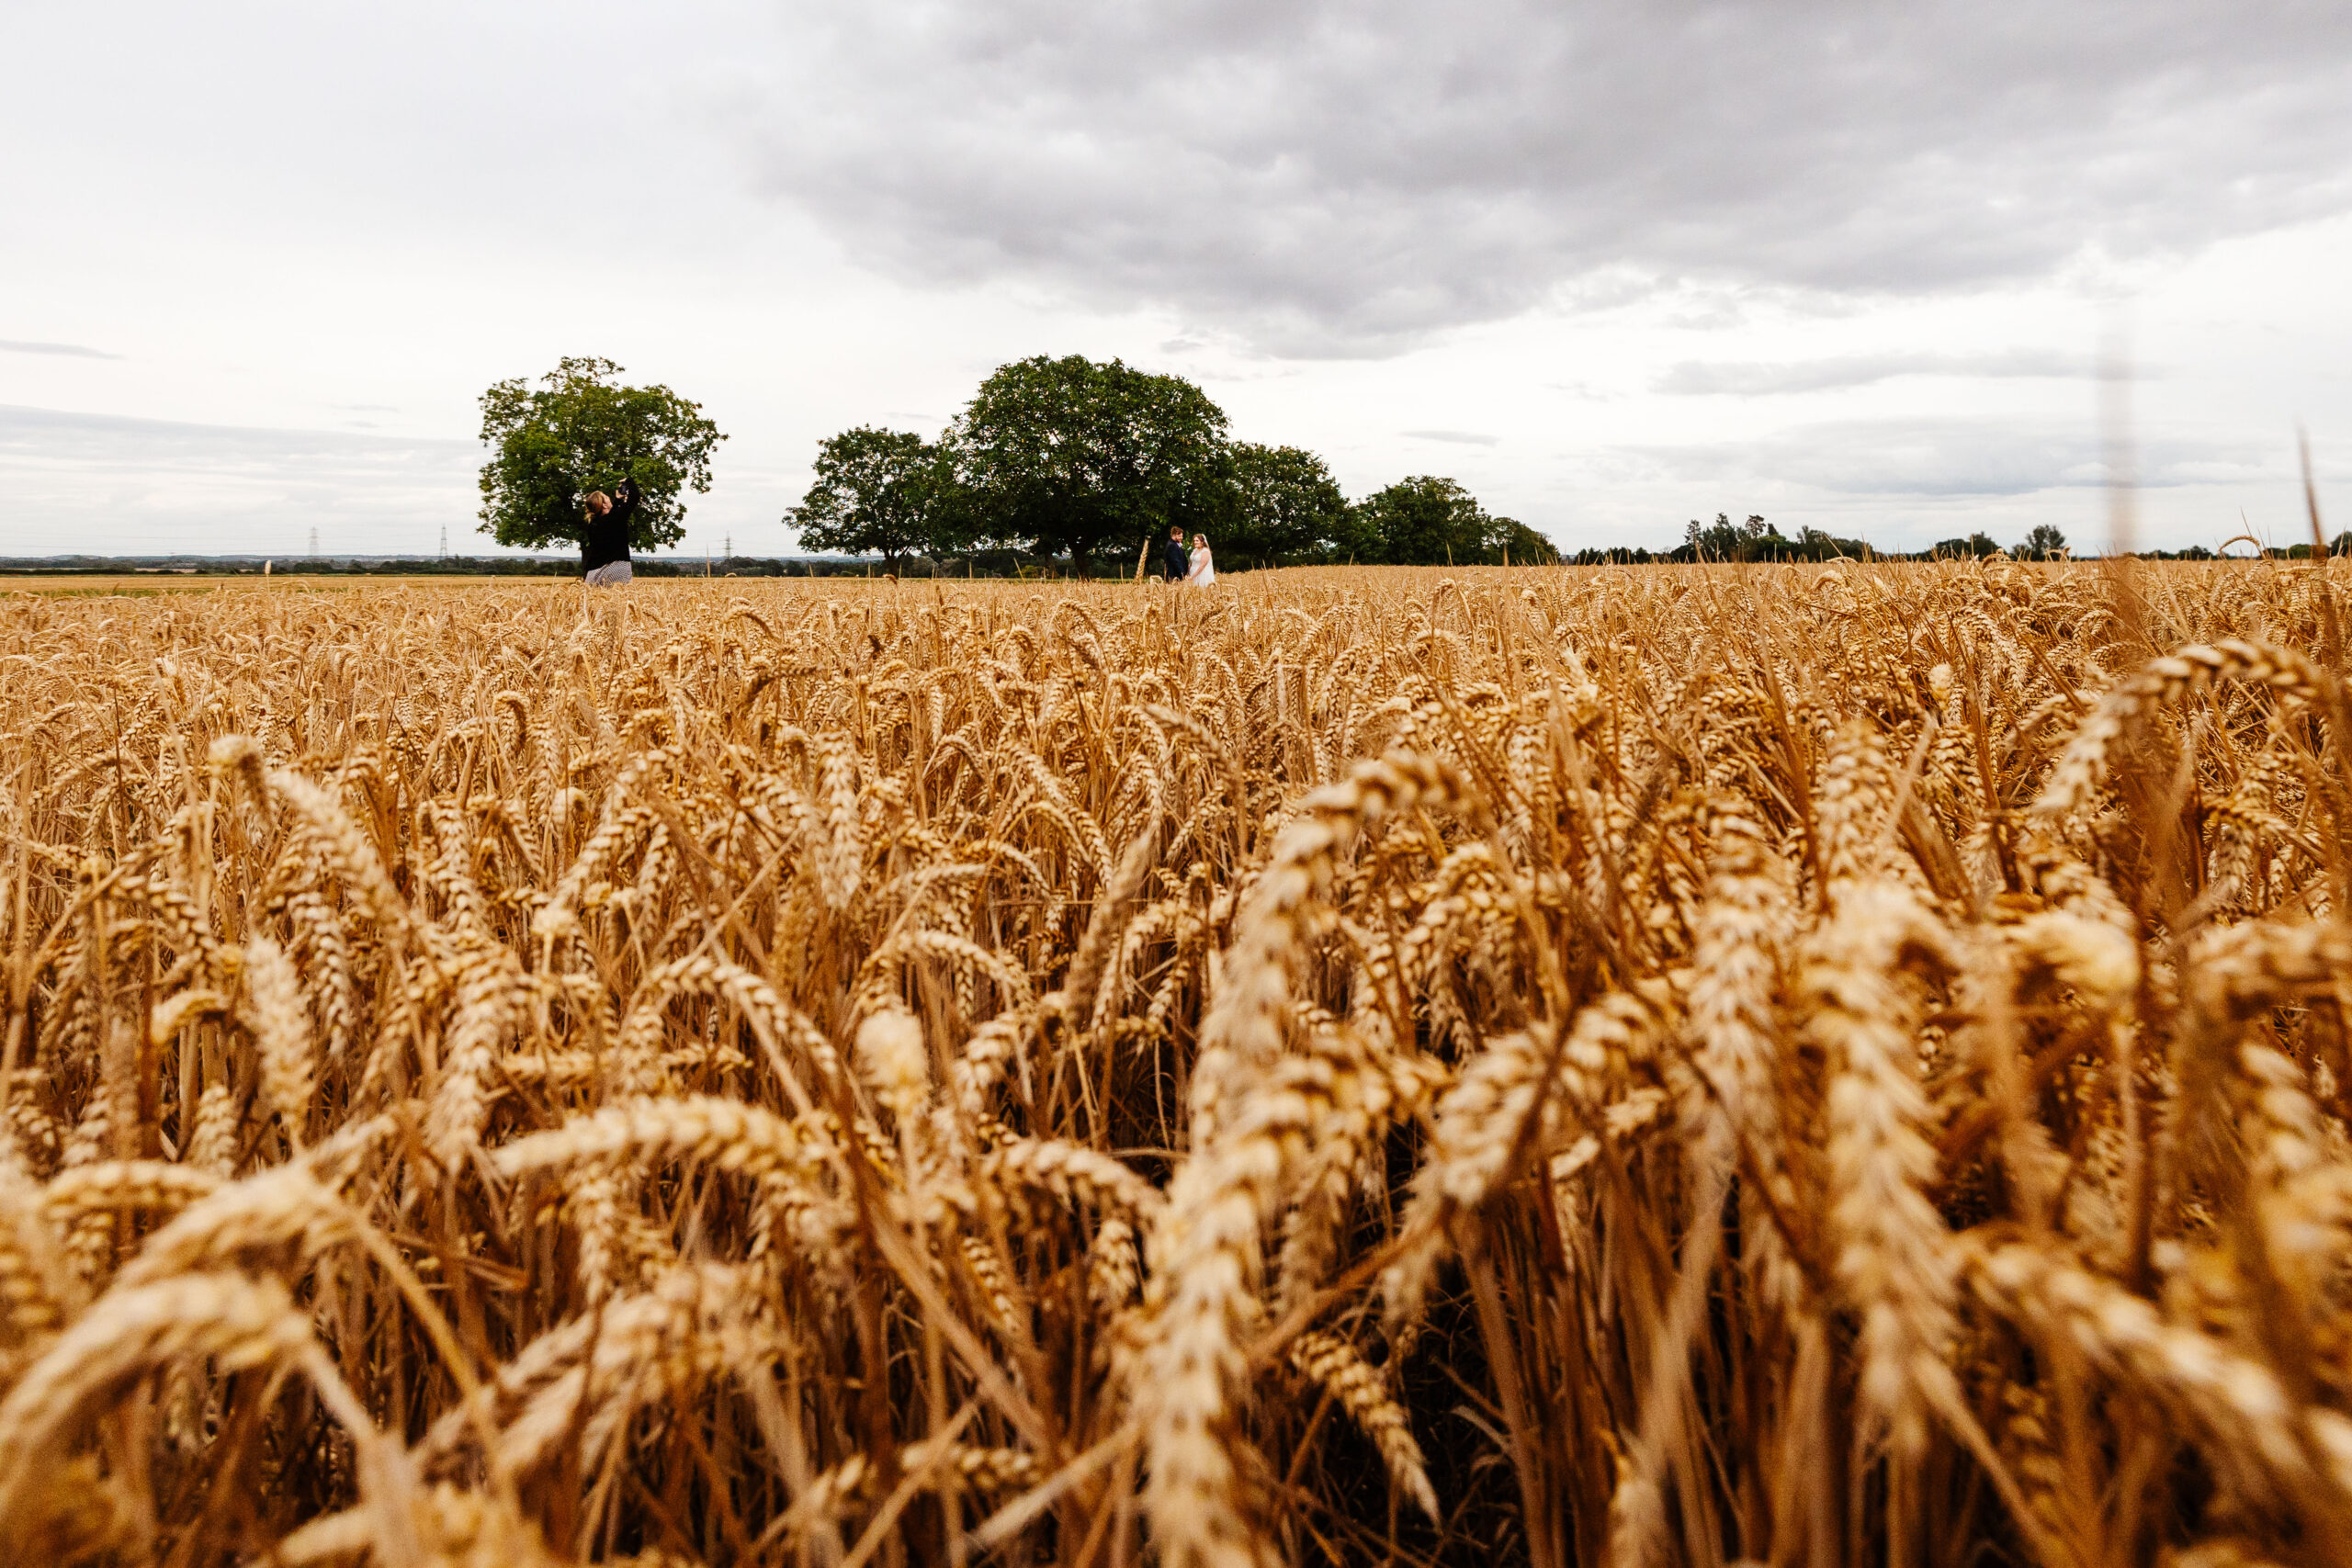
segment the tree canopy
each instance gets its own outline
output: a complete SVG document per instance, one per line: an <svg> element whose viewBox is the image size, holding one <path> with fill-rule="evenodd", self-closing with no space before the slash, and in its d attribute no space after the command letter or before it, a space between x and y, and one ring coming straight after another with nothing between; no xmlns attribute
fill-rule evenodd
<svg viewBox="0 0 2352 1568"><path fill-rule="evenodd" d="M988 378L947 436L971 513L990 537L1046 555L1069 554L1074 572L1085 574L1090 556L1107 542L1123 552L1147 535L1163 535L1170 525L1205 527L1216 520L1223 498L1226 414L1197 386L1178 377L1144 372L1115 359L1102 365L1077 355L1055 358L1040 355L1003 366Z"/></svg>
<svg viewBox="0 0 2352 1568"><path fill-rule="evenodd" d="M1473 496L1453 479L1419 475L1393 483L1353 505L1351 536L1358 559L1368 563L1404 564L1432 561L1457 562L1482 548L1487 516Z"/></svg>
<svg viewBox="0 0 2352 1568"><path fill-rule="evenodd" d="M1501 548L1504 564L1527 565L1556 565L1561 558L1557 547L1548 536L1522 523L1508 517L1495 517L1488 537Z"/></svg>
<svg viewBox="0 0 2352 1568"><path fill-rule="evenodd" d="M494 383L481 397L481 440L493 449L481 473L481 528L504 547L537 547L579 539L585 522L585 497L593 491L611 491L626 479L640 495L631 531L631 548L648 550L676 542L684 534L682 492L710 490L710 457L723 436L695 404L662 385L639 388L617 384L623 367L602 357L565 357L535 390L521 378Z"/></svg>
<svg viewBox="0 0 2352 1568"><path fill-rule="evenodd" d="M1238 442L1228 447L1226 468L1228 484L1226 515L1211 529L1220 562L1272 564L1290 560L1325 558L1348 543L1348 502L1320 457L1295 446Z"/></svg>
<svg viewBox="0 0 2352 1568"><path fill-rule="evenodd" d="M2066 552L2068 546L2063 531L2051 524L2039 524L2030 530L2020 547L2020 553L2030 558L2041 559L2057 558Z"/></svg>
<svg viewBox="0 0 2352 1568"><path fill-rule="evenodd" d="M1838 558L1869 558L1872 550L1865 541L1834 536L1811 526L1802 527L1795 539L1784 536L1760 514L1748 514L1741 524L1733 524L1726 513L1719 513L1712 525L1692 520L1688 526L1684 544L1658 558L1688 561L1822 560Z"/></svg>
<svg viewBox="0 0 2352 1568"><path fill-rule="evenodd" d="M1406 564L1549 563L1560 558L1549 538L1516 520L1491 514L1456 480L1418 475L1351 505L1322 458L1301 447L1228 440L1227 414L1196 385L1183 378L1070 355L1032 357L999 367L934 444L910 434L859 426L820 442L814 484L785 518L811 547L881 556L894 565L904 555L997 557L999 566L1066 558L1079 576L1105 550L1123 559L1141 543L1148 555L1174 526L1208 535L1225 569L1343 560Z"/></svg>
<svg viewBox="0 0 2352 1568"><path fill-rule="evenodd" d="M1557 553L1548 538L1515 520L1488 513L1466 489L1450 478L1417 476L1395 482L1353 505L1346 541L1357 560L1386 564L1501 564L1506 559L1531 564L1557 559Z"/></svg>
<svg viewBox="0 0 2352 1568"><path fill-rule="evenodd" d="M1739 560L1761 558L1771 542L1787 544L1761 515L1750 514L1740 524L1733 524L1726 513L1719 513L1713 525L1705 525L1693 518L1686 528L1685 546L1694 559Z"/></svg>
<svg viewBox="0 0 2352 1568"><path fill-rule="evenodd" d="M894 571L901 555L942 555L957 542L952 461L946 450L917 434L861 425L820 442L814 482L799 505L789 510L786 520L798 530L803 547L854 554L880 554Z"/></svg>

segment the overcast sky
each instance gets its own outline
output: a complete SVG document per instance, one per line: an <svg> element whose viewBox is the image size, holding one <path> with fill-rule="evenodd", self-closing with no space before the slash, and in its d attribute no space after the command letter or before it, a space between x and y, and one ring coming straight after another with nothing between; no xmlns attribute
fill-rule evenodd
<svg viewBox="0 0 2352 1568"><path fill-rule="evenodd" d="M2084 546L2105 538L2099 367L2125 362L2143 545L2303 537L2293 440L2308 425L2334 529L2352 520L2352 6L2182 3L1533 5L1018 0L840 4L13 5L0 24L0 553L241 551L374 551L476 549L477 398L489 382L597 354L698 400L729 436L684 547L778 554L819 438L858 423L936 432L994 365L1035 353L1113 355L1200 380L1246 438L1320 451L1351 495L1419 472L1449 475L1566 546L1675 543L1688 517L1755 513L1904 548L1981 528L2007 543L2047 521Z"/></svg>

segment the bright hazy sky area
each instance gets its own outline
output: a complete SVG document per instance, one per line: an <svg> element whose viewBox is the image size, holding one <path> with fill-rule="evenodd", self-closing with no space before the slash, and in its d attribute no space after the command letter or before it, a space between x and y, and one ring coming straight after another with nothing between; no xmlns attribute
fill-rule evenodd
<svg viewBox="0 0 2352 1568"><path fill-rule="evenodd" d="M1447 474L1565 547L1677 543L1687 518L1756 513L1901 549L1982 528L2007 544L2046 521L2087 548L2107 538L2103 428L2130 429L2142 546L2304 538L2294 432L2309 427L2331 532L2352 522L2352 6L2336 4L1680 4L987 3L246 5L10 6L0 23L0 553L278 552L433 551L476 551L477 398L489 382L597 354L698 400L729 435L682 548L780 554L819 439L859 423L936 433L996 364L1037 353L1115 356L1196 378L1229 413L1235 436L1319 451L1352 496L1412 473ZM2129 364L2128 421L2101 423L2100 366Z"/></svg>

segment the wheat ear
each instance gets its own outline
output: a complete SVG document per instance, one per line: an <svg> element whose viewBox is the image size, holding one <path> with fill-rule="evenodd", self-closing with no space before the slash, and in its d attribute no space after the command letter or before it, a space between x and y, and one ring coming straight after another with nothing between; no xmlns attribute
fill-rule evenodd
<svg viewBox="0 0 2352 1568"><path fill-rule="evenodd" d="M2083 722L2061 756L2031 809L2045 819L2061 819L2082 809L2107 778L2109 752L2133 720L2223 679L2239 679L2309 703L2324 692L2326 677L2301 653L2240 639L2227 639L2211 646L2189 645L2154 660L2116 685Z"/></svg>
<svg viewBox="0 0 2352 1568"><path fill-rule="evenodd" d="M315 1050L311 1019L295 967L277 942L266 935L256 935L245 945L243 976L250 1005L249 1019L258 1043L263 1092L285 1130L288 1140L298 1153L302 1149L313 1093Z"/></svg>
<svg viewBox="0 0 2352 1568"><path fill-rule="evenodd" d="M1306 935L1306 917L1328 883L1333 863L1369 824L1420 803L1442 805L1465 798L1460 779L1448 765L1424 757L1396 755L1358 767L1344 784L1317 791L1276 842L1271 862L1249 895L1204 1033L1191 1092L1193 1150L1170 1185L1168 1204L1149 1235L1157 1321L1139 1364L1149 1475L1144 1499L1162 1560L1173 1568L1255 1568L1264 1550L1245 1512L1228 1414L1244 1371L1239 1337L1258 1314L1262 1230L1306 1145L1315 1107L1295 1089L1250 1089L1245 1081L1279 1055L1289 995L1286 964Z"/></svg>
<svg viewBox="0 0 2352 1568"><path fill-rule="evenodd" d="M187 1356L208 1356L223 1373L301 1359L313 1344L310 1325L280 1284L226 1273L194 1273L136 1289L112 1291L63 1333L0 1402L0 1519L10 1518L45 1456L85 1402L152 1368Z"/></svg>
<svg viewBox="0 0 2352 1568"><path fill-rule="evenodd" d="M1408 1416L1389 1393L1380 1372L1364 1361L1349 1342L1327 1332L1310 1331L1294 1340L1287 1354L1294 1368L1329 1391L1379 1450L1395 1485L1413 1501L1433 1523L1439 1519L1438 1501L1427 1475L1424 1456L1411 1431Z"/></svg>

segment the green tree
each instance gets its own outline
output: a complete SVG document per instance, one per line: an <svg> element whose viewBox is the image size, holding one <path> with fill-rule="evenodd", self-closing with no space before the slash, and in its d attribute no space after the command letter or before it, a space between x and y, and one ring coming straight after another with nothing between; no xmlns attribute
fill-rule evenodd
<svg viewBox="0 0 2352 1568"><path fill-rule="evenodd" d="M1748 514L1742 523L1734 524L1725 513L1718 513L1712 525L1693 520L1688 525L1684 544L1659 558L1677 561L1740 562L1829 559L1838 557L1867 559L1872 552L1866 541L1833 536L1812 526L1802 526L1796 538L1784 536L1760 514Z"/></svg>
<svg viewBox="0 0 2352 1568"><path fill-rule="evenodd" d="M1776 547L1789 544L1758 514L1749 514L1744 524L1734 524L1726 513L1719 513L1712 525L1703 525L1694 519L1688 524L1684 547L1675 554L1682 559L1744 561L1763 558Z"/></svg>
<svg viewBox="0 0 2352 1568"><path fill-rule="evenodd" d="M1040 355L1001 367L987 378L949 434L966 503L979 525L974 532L1050 556L1068 553L1074 574L1086 574L1091 558L1102 544L1164 536L1170 525L1207 527L1230 505L1230 481L1223 462L1227 416L1198 387L1180 378L1071 355L1057 359Z"/></svg>
<svg viewBox="0 0 2352 1568"><path fill-rule="evenodd" d="M1998 553L2000 547L1988 536L1980 531L1964 537L1939 541L1931 547L1928 553L1931 558L1984 558Z"/></svg>
<svg viewBox="0 0 2352 1568"><path fill-rule="evenodd" d="M940 556L960 542L950 522L956 512L949 459L942 447L914 434L861 426L821 441L812 485L799 505L789 510L785 520L797 530L804 547L856 554L878 553L894 572L901 556L911 553Z"/></svg>
<svg viewBox="0 0 2352 1568"><path fill-rule="evenodd" d="M1506 564L1520 565L1556 565L1560 558L1558 548L1550 538L1526 525L1507 517L1495 517L1490 520L1489 547L1500 552Z"/></svg>
<svg viewBox="0 0 2352 1568"><path fill-rule="evenodd" d="M2030 558L2039 559L2057 558L2066 551L2067 542L2062 531L2052 525L2043 524L2033 527L2023 541L2022 553Z"/></svg>
<svg viewBox="0 0 2352 1568"><path fill-rule="evenodd" d="M1233 444L1227 450L1228 513L1210 530L1220 567L1325 558L1345 544L1349 503L1320 457L1294 446L1271 446L1247 442Z"/></svg>
<svg viewBox="0 0 2352 1568"><path fill-rule="evenodd" d="M631 531L631 548L650 551L683 536L683 491L708 491L710 457L723 436L696 405L663 386L635 388L616 384L623 367L601 357L565 357L537 390L519 378L494 383L481 397L481 440L494 449L481 471L481 528L504 547L538 547L580 538L585 521L585 496L628 479L640 494Z"/></svg>
<svg viewBox="0 0 2352 1568"><path fill-rule="evenodd" d="M1417 475L1391 484L1354 505L1352 521L1358 560L1388 564L1471 564L1501 558L1499 542L1491 536L1494 521L1466 490L1453 479Z"/></svg>

